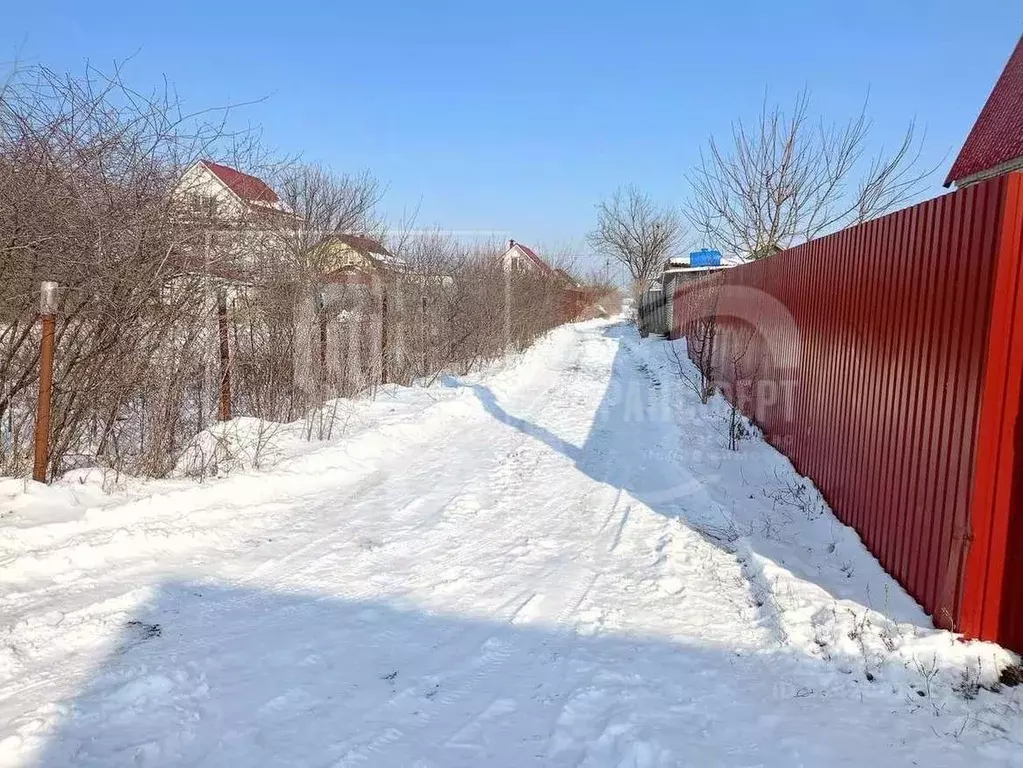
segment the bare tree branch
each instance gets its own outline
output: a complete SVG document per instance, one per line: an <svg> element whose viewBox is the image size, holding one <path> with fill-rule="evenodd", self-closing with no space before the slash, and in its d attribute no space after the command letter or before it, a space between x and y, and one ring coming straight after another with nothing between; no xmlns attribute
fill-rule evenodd
<svg viewBox="0 0 1023 768"><path fill-rule="evenodd" d="M712 136L698 166L687 175L692 191L685 210L686 217L711 246L744 259L757 259L835 230L880 216L910 202L936 168L920 168L922 138L918 142L914 123L909 125L898 147L892 153L879 152L859 176L871 126L866 101L857 116L842 125L811 119L809 94L805 91L798 93L790 110L764 104L754 126L739 122L733 126L730 144L724 146Z"/></svg>
<svg viewBox="0 0 1023 768"><path fill-rule="evenodd" d="M638 285L653 277L683 238L685 229L679 214L673 208L658 208L650 198L633 186L616 190L612 197L597 204L597 226L587 237L590 246L598 253L623 264Z"/></svg>

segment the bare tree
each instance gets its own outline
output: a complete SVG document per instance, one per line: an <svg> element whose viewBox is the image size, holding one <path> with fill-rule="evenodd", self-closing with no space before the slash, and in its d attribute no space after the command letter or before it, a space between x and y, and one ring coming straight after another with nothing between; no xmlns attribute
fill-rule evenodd
<svg viewBox="0 0 1023 768"><path fill-rule="evenodd" d="M598 253L625 265L635 283L643 284L657 273L658 269L685 235L683 223L677 211L672 208L660 208L645 194L631 186L619 189L608 199L600 202L596 205L598 217L597 226L587 237L590 246Z"/></svg>
<svg viewBox="0 0 1023 768"><path fill-rule="evenodd" d="M296 164L284 168L277 184L284 213L269 219L282 243L289 268L318 273L331 266L330 262L336 253L330 239L332 235L347 234L371 235L379 232L381 225L374 212L382 192L379 182L370 173L346 174L335 173L316 165Z"/></svg>
<svg viewBox="0 0 1023 768"><path fill-rule="evenodd" d="M889 154L882 150L868 162L864 161L871 124L865 103L859 114L841 126L811 117L809 92L799 92L789 113L779 105L764 105L755 125L734 124L730 143L723 145L712 136L698 166L688 176L692 192L684 213L709 244L741 258L756 259L835 230L880 216L910 202L934 170L920 168L922 140L918 142L914 123L909 124L898 146Z"/></svg>

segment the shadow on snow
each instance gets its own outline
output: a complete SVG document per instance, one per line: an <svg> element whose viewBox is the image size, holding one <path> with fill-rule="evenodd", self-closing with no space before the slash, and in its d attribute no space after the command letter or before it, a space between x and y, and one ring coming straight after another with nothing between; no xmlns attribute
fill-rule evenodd
<svg viewBox="0 0 1023 768"><path fill-rule="evenodd" d="M920 742L906 744L899 719L885 716L885 707L863 707L862 696L873 696L870 685L791 653L740 655L734 652L623 636L588 637L556 629L434 614L390 604L174 582L159 587L152 601L124 624L119 640L100 664L41 755L41 766L191 765L222 766L465 765L795 765L858 765L883 757L900 764L922 755Z"/></svg>
<svg viewBox="0 0 1023 768"><path fill-rule="evenodd" d="M618 342L607 387L582 447L573 445L546 428L507 412L487 386L470 385L486 411L497 420L532 437L572 460L576 468L592 479L624 491L659 514L684 521L713 544L733 555L732 540L770 517L775 524L784 525L785 513L758 493L765 485L780 487L779 476L797 480L787 459L763 442L745 442L738 452L727 451L727 421L715 422L714 414L680 383L678 374L643 352L644 347L666 355L666 342L641 342L633 324L619 323L606 328L603 335ZM885 611L891 618L928 627L928 619L916 603L900 589L886 596L885 589L893 581L856 539L856 548L872 560L872 572L850 578L837 554L827 558L828 567L815 557L787 559L784 566L804 581L816 583L835 598L863 602L864 584L888 604L871 606ZM784 536L747 537L754 551L771 561L784 557L791 542L776 548L768 539ZM757 451L759 464L750 460L750 451ZM773 473L763 477L753 477L768 470Z"/></svg>

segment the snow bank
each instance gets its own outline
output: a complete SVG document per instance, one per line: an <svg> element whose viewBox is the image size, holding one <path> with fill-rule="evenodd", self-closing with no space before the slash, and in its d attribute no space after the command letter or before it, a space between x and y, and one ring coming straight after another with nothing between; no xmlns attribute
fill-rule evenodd
<svg viewBox="0 0 1023 768"><path fill-rule="evenodd" d="M994 643L965 640L961 635L937 629L920 607L883 568L852 528L843 524L834 515L810 479L799 475L788 460L762 439L758 430L741 416L747 438L738 441L738 451L727 450L732 406L719 394L703 406L693 390L681 386L672 421L679 424L677 460L701 476L701 489L706 495L701 509L681 512L689 524L734 555L750 591L750 610L771 633L779 648L794 648L843 672L905 697L910 710L931 712L957 733L954 722L1003 734L1002 714L1009 713L1014 722L1019 714L1019 693L1004 687L1000 678L1014 684L1019 658ZM679 364L690 367L683 373L695 379L696 373L685 352L685 339L672 342L638 342L633 352L654 377L679 380ZM980 714L972 702L980 697L987 703Z"/></svg>

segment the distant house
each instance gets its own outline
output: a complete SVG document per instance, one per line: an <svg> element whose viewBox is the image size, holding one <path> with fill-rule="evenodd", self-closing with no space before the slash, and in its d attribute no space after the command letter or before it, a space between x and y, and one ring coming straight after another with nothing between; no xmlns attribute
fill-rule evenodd
<svg viewBox="0 0 1023 768"><path fill-rule="evenodd" d="M733 258L723 257L719 252L706 250L691 252L688 257L677 256L671 257L665 262L661 274L651 282L650 289L655 291L667 288L673 279L678 284L725 270L738 265L741 261Z"/></svg>
<svg viewBox="0 0 1023 768"><path fill-rule="evenodd" d="M215 216L225 221L241 219L253 213L270 214L288 213L287 207L272 188L260 178L237 170L228 166L208 160L201 160L196 162L185 171L175 189L175 195L186 204L191 212L198 215Z"/></svg>
<svg viewBox="0 0 1023 768"><path fill-rule="evenodd" d="M193 227L193 237L185 237L178 253L187 277L199 273L212 277L223 306L231 311L232 322L243 323L260 313L249 313L248 308L258 306L264 291L291 302L293 377L296 387L310 392L326 373L343 389L357 391L362 385L361 361L371 357L374 343L379 343L384 313L380 279L407 272L405 261L377 241L362 235L332 233L310 229L263 179L220 163L203 159L189 166L172 190L183 225ZM291 283L291 291L281 292L281 284L267 282L268 266L276 268L274 277ZM309 280L306 268L316 272L316 280Z"/></svg>
<svg viewBox="0 0 1023 768"><path fill-rule="evenodd" d="M944 183L945 188L954 184L958 189L995 176L1023 169L1023 37L1021 37L972 128Z"/></svg>
<svg viewBox="0 0 1023 768"><path fill-rule="evenodd" d="M329 274L334 282L361 282L370 276L387 277L405 273L407 269L407 264L404 259L395 255L381 243L367 236L348 234L328 235L323 242L325 253L323 264L324 271Z"/></svg>
<svg viewBox="0 0 1023 768"><path fill-rule="evenodd" d="M296 218L272 187L260 178L223 164L204 159L195 162L185 170L172 191L178 214L185 225L193 228L191 237L187 238L177 251L182 264L188 271L215 275L235 290L258 282L259 261L280 246L280 236Z"/></svg>
<svg viewBox="0 0 1023 768"><path fill-rule="evenodd" d="M511 239L507 249L500 257L505 273L518 272L537 272L544 275L550 275L554 272L549 265L530 248Z"/></svg>
<svg viewBox="0 0 1023 768"><path fill-rule="evenodd" d="M382 243L365 236L348 234L330 235L325 241L332 253L331 266L336 269L355 269L398 272L403 271L406 265L404 260L390 252Z"/></svg>
<svg viewBox="0 0 1023 768"><path fill-rule="evenodd" d="M258 177L210 160L199 160L186 170L174 190L188 220L201 222L207 242L215 242L218 249L216 271L222 276L244 281L245 273L252 265L249 254L256 251L265 253L277 246L286 251L289 232L301 230L301 220L293 214L270 185ZM314 249L318 268L334 282L360 282L346 278L397 273L405 270L405 263L377 241L365 236L350 234L324 234L321 238L314 231L302 234L303 247Z"/></svg>

